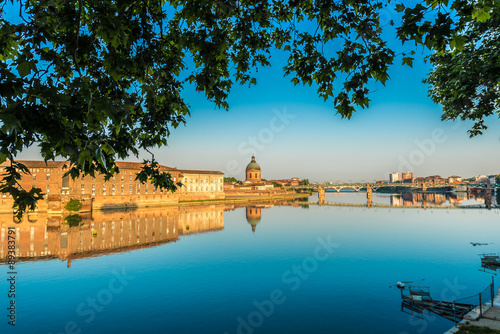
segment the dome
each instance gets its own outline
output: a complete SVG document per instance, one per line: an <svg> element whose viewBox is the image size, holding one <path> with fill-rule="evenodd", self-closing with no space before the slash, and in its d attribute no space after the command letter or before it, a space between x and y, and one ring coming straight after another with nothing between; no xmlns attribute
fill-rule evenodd
<svg viewBox="0 0 500 334"><path fill-rule="evenodd" d="M251 162L247 165L246 169L247 171L250 170L261 170L261 169L258 163L256 163L255 158L253 155L252 158Z"/></svg>

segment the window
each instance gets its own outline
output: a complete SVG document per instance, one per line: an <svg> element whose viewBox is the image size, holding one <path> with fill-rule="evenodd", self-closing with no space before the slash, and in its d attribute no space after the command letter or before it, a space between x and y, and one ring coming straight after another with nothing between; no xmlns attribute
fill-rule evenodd
<svg viewBox="0 0 500 334"><path fill-rule="evenodd" d="M112 194L115 195L116 194L115 185L114 183L112 186Z"/></svg>
<svg viewBox="0 0 500 334"><path fill-rule="evenodd" d="M145 188L145 194L148 194L148 188L146 183Z"/></svg>
<svg viewBox="0 0 500 334"><path fill-rule="evenodd" d="M103 196L106 196L106 184L103 184Z"/></svg>
<svg viewBox="0 0 500 334"><path fill-rule="evenodd" d="M46 194L49 194L49 184L47 184L46 187Z"/></svg>
<svg viewBox="0 0 500 334"><path fill-rule="evenodd" d="M92 195L95 196L95 184L92 184Z"/></svg>
<svg viewBox="0 0 500 334"><path fill-rule="evenodd" d="M133 192L133 187L131 184L129 187L129 193L132 194Z"/></svg>
<svg viewBox="0 0 500 334"><path fill-rule="evenodd" d="M46 174L46 180L49 181L50 181L50 174Z"/></svg>
<svg viewBox="0 0 500 334"><path fill-rule="evenodd" d="M140 194L140 184L138 184L137 187L137 194Z"/></svg>
<svg viewBox="0 0 500 334"><path fill-rule="evenodd" d="M132 181L132 175L130 175L129 180L130 181Z"/></svg>
<svg viewBox="0 0 500 334"><path fill-rule="evenodd" d="M124 195L124 185L121 185L121 195Z"/></svg>
<svg viewBox="0 0 500 334"><path fill-rule="evenodd" d="M33 180L36 180L36 174L33 174L32 177Z"/></svg>
<svg viewBox="0 0 500 334"><path fill-rule="evenodd" d="M122 174L121 179L122 183L124 180L124 175Z"/></svg>
<svg viewBox="0 0 500 334"><path fill-rule="evenodd" d="M84 194L85 194L85 187L83 183L81 186L81 193Z"/></svg>
<svg viewBox="0 0 500 334"><path fill-rule="evenodd" d="M62 188L64 189L68 189L69 187L69 175L65 175L64 177L63 175L62 182Z"/></svg>

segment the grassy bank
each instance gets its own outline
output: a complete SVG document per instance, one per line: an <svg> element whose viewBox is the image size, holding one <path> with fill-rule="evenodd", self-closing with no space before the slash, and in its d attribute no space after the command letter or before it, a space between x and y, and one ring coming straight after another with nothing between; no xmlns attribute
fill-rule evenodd
<svg viewBox="0 0 500 334"><path fill-rule="evenodd" d="M461 326L457 332L455 333L458 334L496 334L500 333L500 330L493 329L486 327L481 327L468 325L466 326Z"/></svg>

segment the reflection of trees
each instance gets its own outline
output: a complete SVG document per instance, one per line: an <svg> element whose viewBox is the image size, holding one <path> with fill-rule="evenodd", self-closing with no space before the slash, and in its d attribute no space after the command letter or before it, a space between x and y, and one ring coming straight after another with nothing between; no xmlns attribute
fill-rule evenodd
<svg viewBox="0 0 500 334"><path fill-rule="evenodd" d="M69 227L74 227L79 226L82 222L82 216L78 214L73 214L65 217L65 223L68 224Z"/></svg>

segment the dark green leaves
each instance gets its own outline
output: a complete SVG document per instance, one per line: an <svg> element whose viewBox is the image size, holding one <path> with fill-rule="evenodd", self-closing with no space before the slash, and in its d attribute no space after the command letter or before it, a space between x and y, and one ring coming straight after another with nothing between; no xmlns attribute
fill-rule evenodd
<svg viewBox="0 0 500 334"><path fill-rule="evenodd" d="M33 188L28 191L24 190L18 182L21 178L22 174L30 174L27 167L20 163L12 161L10 166L6 167L0 187L0 193L9 194L11 195L14 201L14 215L19 222L20 222L25 211L35 210L37 201L44 199L40 188Z"/></svg>
<svg viewBox="0 0 500 334"><path fill-rule="evenodd" d="M178 187L182 186L181 182L174 183L174 182L171 178L171 174L160 170L159 164L153 159L150 161L145 160L141 171L137 174L135 179L143 183L147 182L149 178L151 183L155 188L164 189L168 191L175 192Z"/></svg>

